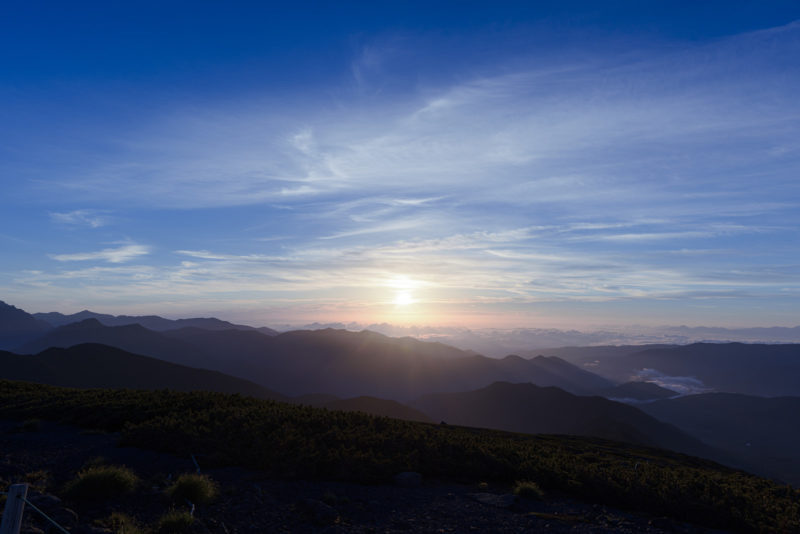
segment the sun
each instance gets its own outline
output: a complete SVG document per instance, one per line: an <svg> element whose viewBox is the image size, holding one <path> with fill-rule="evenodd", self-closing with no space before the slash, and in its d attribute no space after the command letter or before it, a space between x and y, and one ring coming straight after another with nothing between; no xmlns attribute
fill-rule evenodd
<svg viewBox="0 0 800 534"><path fill-rule="evenodd" d="M410 305L414 303L415 301L410 291L397 291L395 295L394 302L395 306L400 307L405 307Z"/></svg>

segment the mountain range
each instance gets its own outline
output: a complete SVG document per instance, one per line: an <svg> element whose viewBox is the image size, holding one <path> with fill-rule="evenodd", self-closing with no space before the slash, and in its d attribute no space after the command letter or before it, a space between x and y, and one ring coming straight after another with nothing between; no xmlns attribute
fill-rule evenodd
<svg viewBox="0 0 800 534"><path fill-rule="evenodd" d="M102 325L96 318L55 328L37 339L14 349L18 353L36 353L51 347L68 347L81 343L98 343L180 364L214 370L249 380L289 396L316 393L327 393L342 397L365 395L398 400L410 400L426 393L462 391L484 386L495 381L524 381L546 386L556 386L575 393L593 393L599 388L612 387L613 383L557 358L535 358L527 360L517 356L495 359L473 354L438 343L422 342L412 338L393 338L367 331L357 333L343 330L295 331L269 336L254 330L207 330L189 327L157 333L138 324L112 327Z"/></svg>
<svg viewBox="0 0 800 534"><path fill-rule="evenodd" d="M800 412L800 345L691 344L685 345L566 347L491 358L440 343L422 341L409 337L394 338L374 332L327 329L274 332L208 318L172 320L154 316L112 316L85 311L71 316L54 313L32 315L0 301L0 342L15 352L0 351L0 378L68 386L217 391L411 420L490 428L528 433L557 433L592 436L667 448L709 458L794 483L800 482L800 436L795 428Z"/></svg>
<svg viewBox="0 0 800 534"><path fill-rule="evenodd" d="M171 320L156 315L140 316L115 315L97 313L86 310L72 314L67 315L57 312L39 313L31 314L34 318L47 323L53 327L57 327L90 319L95 319L105 326L120 326L138 324L155 331L165 331L188 327L194 327L209 330L255 330L267 335L276 335L277 331L267 327L256 328L251 326L236 324L214 318L195 318Z"/></svg>
<svg viewBox="0 0 800 534"><path fill-rule="evenodd" d="M266 399L288 401L286 397L249 381L229 376L219 372L197 369L127 352L117 348L98 344L81 344L66 348L49 348L35 355L23 355L0 350L0 378L4 379L34 382L67 387L84 388L170 389L178 391L191 391L198 390L240 394Z"/></svg>

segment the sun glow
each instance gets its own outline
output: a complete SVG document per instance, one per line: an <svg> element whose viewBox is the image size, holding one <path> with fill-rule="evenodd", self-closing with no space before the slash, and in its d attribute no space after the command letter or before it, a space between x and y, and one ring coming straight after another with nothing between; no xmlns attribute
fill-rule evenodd
<svg viewBox="0 0 800 534"><path fill-rule="evenodd" d="M414 303L415 301L410 291L398 291L395 295L394 302L395 306L400 307L405 307L410 305Z"/></svg>

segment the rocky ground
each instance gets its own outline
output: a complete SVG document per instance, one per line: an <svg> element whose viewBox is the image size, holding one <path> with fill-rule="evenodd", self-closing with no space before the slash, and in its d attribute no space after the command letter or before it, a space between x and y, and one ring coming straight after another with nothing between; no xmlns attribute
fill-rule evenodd
<svg viewBox="0 0 800 534"><path fill-rule="evenodd" d="M219 484L220 494L211 504L196 507L191 532L228 534L241 533L469 533L473 532L636 533L705 533L716 532L671 519L631 513L600 505L549 495L540 501L516 498L507 487L482 484L466 485L434 480L416 480L413 475L394 484L368 486L338 482L282 480L271 479L258 472L235 468L204 469L199 457L200 469ZM90 534L112 532L100 524L114 512L122 512L135 518L145 528L152 527L171 506L162 491L177 474L196 471L189 450L184 458L133 448L117 447L119 435L88 432L74 427L42 422L8 422L0 422L0 481L4 484L27 482L32 485L28 499L63 525L68 532ZM129 466L143 481L140 489L128 496L96 502L70 502L59 498L63 486L90 461L99 459L109 464ZM58 531L28 507L22 533L34 534ZM188 510L188 504L177 507Z"/></svg>

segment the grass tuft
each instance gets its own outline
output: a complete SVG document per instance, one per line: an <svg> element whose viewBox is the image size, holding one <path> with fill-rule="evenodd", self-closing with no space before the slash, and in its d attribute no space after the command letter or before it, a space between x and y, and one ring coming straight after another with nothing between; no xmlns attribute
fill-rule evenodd
<svg viewBox="0 0 800 534"><path fill-rule="evenodd" d="M531 500L543 500L546 495L536 482L530 481L517 481L513 488L513 493L519 497Z"/></svg>
<svg viewBox="0 0 800 534"><path fill-rule="evenodd" d="M95 524L103 528L110 529L115 534L144 534L144 532L136 520L126 514L118 512L113 512L110 516L104 519L96 520Z"/></svg>
<svg viewBox="0 0 800 534"><path fill-rule="evenodd" d="M69 498L76 501L97 500L123 495L132 492L140 482L138 478L128 467L110 465L104 466L91 467L80 472L75 479L67 483L64 494Z"/></svg>
<svg viewBox="0 0 800 534"><path fill-rule="evenodd" d="M157 532L164 534L177 534L186 532L190 529L194 522L194 518L189 512L176 510L172 509L159 518L157 528Z"/></svg>
<svg viewBox="0 0 800 534"><path fill-rule="evenodd" d="M187 500L195 504L205 504L211 501L217 496L218 491L216 484L205 474L181 474L176 480L173 485L166 490L167 495L174 501L181 502Z"/></svg>

